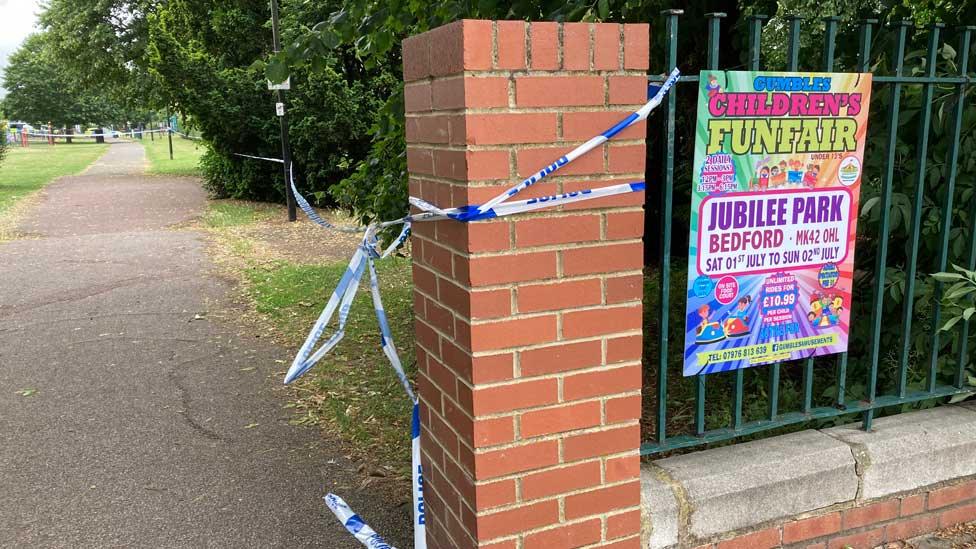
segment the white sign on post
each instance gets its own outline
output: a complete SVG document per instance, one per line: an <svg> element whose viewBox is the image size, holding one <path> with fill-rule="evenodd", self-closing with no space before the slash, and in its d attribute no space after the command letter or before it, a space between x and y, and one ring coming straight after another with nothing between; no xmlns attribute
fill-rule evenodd
<svg viewBox="0 0 976 549"><path fill-rule="evenodd" d="M279 102L274 106L276 106L276 110L277 116L284 116L285 112L284 103Z"/></svg>
<svg viewBox="0 0 976 549"><path fill-rule="evenodd" d="M278 84L273 83L272 81L268 80L268 90L290 90L290 76L285 81Z"/></svg>

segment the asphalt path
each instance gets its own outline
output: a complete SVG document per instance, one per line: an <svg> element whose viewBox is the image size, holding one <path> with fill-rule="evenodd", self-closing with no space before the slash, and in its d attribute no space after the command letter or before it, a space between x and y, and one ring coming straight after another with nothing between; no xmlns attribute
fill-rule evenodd
<svg viewBox="0 0 976 549"><path fill-rule="evenodd" d="M207 255L204 234L184 227L204 210L206 198L198 179L146 177L143 148L137 143L113 143L106 154L82 175L61 179L47 187L38 205L28 212L19 228L24 238L0 244L0 547L361 547L337 522L320 498L329 490L340 494L373 527L401 549L409 547L410 507L393 496L388 481L363 485L355 463L316 428L290 425L279 375L292 351L243 332L215 312L232 310L229 284L217 276Z"/></svg>

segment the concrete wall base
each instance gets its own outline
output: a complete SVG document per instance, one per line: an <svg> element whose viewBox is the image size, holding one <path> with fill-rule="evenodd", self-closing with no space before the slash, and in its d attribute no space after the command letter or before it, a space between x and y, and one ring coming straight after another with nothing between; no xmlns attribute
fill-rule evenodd
<svg viewBox="0 0 976 549"><path fill-rule="evenodd" d="M796 433L647 462L642 465L643 546L651 549L708 547L717 549L789 547L869 549L890 541L904 540L948 526L976 520L976 404L969 403L908 413L876 420L873 432L860 431L859 424Z"/></svg>

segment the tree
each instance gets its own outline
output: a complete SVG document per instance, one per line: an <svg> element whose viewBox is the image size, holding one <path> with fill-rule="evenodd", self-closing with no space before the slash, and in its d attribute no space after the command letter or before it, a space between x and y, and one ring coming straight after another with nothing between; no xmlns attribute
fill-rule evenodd
<svg viewBox="0 0 976 549"><path fill-rule="evenodd" d="M82 113L84 109L77 89L55 63L47 47L48 42L45 34L31 34L10 58L4 73L4 87L9 91L3 103L5 110L9 116L36 124L52 122L59 126L70 123L79 123L83 121Z"/></svg>
<svg viewBox="0 0 976 549"><path fill-rule="evenodd" d="M4 109L8 116L38 125L52 123L56 127L92 123L107 123L124 121L124 110L99 90L92 91L72 78L49 49L51 41L48 33L37 33L28 37L21 46L10 58L3 77L3 85L9 91L4 101Z"/></svg>

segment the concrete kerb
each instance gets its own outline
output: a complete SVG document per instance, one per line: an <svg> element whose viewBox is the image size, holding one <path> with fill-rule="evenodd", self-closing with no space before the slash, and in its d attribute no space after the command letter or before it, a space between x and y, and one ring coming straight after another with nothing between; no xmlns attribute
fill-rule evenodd
<svg viewBox="0 0 976 549"><path fill-rule="evenodd" d="M825 511L848 508L886 496L909 494L976 475L976 402L972 402L876 419L874 430L867 434L857 423L823 430L811 430L658 460L642 465L643 548L691 547L704 540L714 540Z"/></svg>

